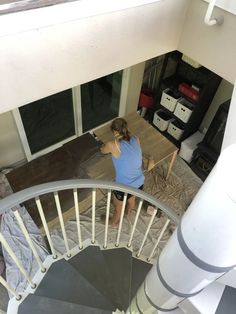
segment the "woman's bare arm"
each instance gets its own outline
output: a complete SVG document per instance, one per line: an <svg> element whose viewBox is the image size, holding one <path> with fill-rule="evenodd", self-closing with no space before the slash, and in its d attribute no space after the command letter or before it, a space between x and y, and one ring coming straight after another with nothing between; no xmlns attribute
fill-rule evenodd
<svg viewBox="0 0 236 314"><path fill-rule="evenodd" d="M113 151L113 146L114 146L112 142L110 142L112 141L108 142L101 147L100 149L103 154L105 154L112 153Z"/></svg>

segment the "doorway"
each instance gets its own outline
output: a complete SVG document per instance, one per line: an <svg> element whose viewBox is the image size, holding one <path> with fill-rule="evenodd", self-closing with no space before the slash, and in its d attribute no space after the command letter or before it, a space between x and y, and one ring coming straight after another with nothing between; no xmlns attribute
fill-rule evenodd
<svg viewBox="0 0 236 314"><path fill-rule="evenodd" d="M125 101L121 94L124 87L123 76L123 71L119 71L79 86L75 87L33 102L14 110L13 113L18 129L27 159L29 161L56 149L72 139L101 125L120 115L121 110L124 106ZM128 84L127 79L124 84Z"/></svg>

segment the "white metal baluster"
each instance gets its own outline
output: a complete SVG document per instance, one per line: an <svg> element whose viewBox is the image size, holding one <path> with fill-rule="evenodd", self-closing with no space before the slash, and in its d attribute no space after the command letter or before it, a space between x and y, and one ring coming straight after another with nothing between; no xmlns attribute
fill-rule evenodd
<svg viewBox="0 0 236 314"><path fill-rule="evenodd" d="M170 221L168 218L167 220L161 231L161 232L157 240L156 244L155 244L151 253L147 260L148 261L150 261L160 241Z"/></svg>
<svg viewBox="0 0 236 314"><path fill-rule="evenodd" d="M74 197L75 211L76 215L77 229L78 236L79 248L81 249L83 248L82 243L81 233L80 220L79 208L78 199L78 194L77 189L74 189L73 191Z"/></svg>
<svg viewBox="0 0 236 314"><path fill-rule="evenodd" d="M132 242L133 238L137 223L141 209L142 208L143 200L140 200L139 204L135 218L131 233L130 239L128 245L126 246L130 247Z"/></svg>
<svg viewBox="0 0 236 314"><path fill-rule="evenodd" d="M57 257L53 244L51 238L47 223L42 206L41 202L39 197L36 197L35 200L40 216L47 238L52 254L54 259L58 258Z"/></svg>
<svg viewBox="0 0 236 314"><path fill-rule="evenodd" d="M96 189L93 189L92 194L92 238L91 243L94 244L95 242L95 218L96 202Z"/></svg>
<svg viewBox="0 0 236 314"><path fill-rule="evenodd" d="M115 246L118 247L119 245L119 243L121 231L123 220L125 209L127 198L127 193L124 194L124 198L123 200L121 213L119 225L117 236L117 238Z"/></svg>
<svg viewBox="0 0 236 314"><path fill-rule="evenodd" d="M21 299L21 295L16 292L8 283L1 275L0 278L0 283L10 292L15 296L17 300L20 300Z"/></svg>
<svg viewBox="0 0 236 314"><path fill-rule="evenodd" d="M67 238L64 222L61 207L58 192L54 192L54 196L57 210L60 223L60 224L62 231L64 241L66 249L67 257L71 257L70 251Z"/></svg>
<svg viewBox="0 0 236 314"><path fill-rule="evenodd" d="M12 250L10 246L9 246L7 242L1 233L0 234L0 241L7 252L13 260L21 272L30 284L33 289L37 288L36 287L36 284L32 281L29 275L26 271L21 263L18 259L15 254Z"/></svg>
<svg viewBox="0 0 236 314"><path fill-rule="evenodd" d="M154 210L149 223L145 234L141 245L139 250L136 256L139 257L143 248L145 242L150 229L152 224L157 212L157 209Z"/></svg>
<svg viewBox="0 0 236 314"><path fill-rule="evenodd" d="M37 251L36 250L28 232L18 211L17 210L13 212L19 225L21 229L21 230L25 237L28 244L29 244L30 248L31 249L36 260L41 270L41 272L45 272L46 270L46 269L41 261Z"/></svg>
<svg viewBox="0 0 236 314"><path fill-rule="evenodd" d="M106 214L105 229L104 244L104 248L108 247L107 246L107 241L108 231L109 217L110 211L111 195L111 190L108 191L107 200Z"/></svg>

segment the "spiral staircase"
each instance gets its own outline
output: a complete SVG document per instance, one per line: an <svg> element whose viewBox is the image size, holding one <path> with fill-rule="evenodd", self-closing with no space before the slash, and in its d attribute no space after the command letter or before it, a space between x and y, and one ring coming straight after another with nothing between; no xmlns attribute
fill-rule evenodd
<svg viewBox="0 0 236 314"><path fill-rule="evenodd" d="M103 314L115 312L117 309L127 311L131 300L135 295L151 266L152 265L132 257L132 252L125 248L121 248L101 250L99 246L88 246L83 250L72 258L68 260L62 259L52 264L47 273L37 288L34 294L29 294L21 304L18 311L19 314L39 314L43 313L58 314L67 314L78 313L89 314L98 313Z"/></svg>
<svg viewBox="0 0 236 314"><path fill-rule="evenodd" d="M8 306L7 314L55 314L64 314L81 313L85 314L106 313L148 314L163 313L163 308L158 305L159 299L163 297L163 289L167 289L173 295L172 301L179 293L180 301L175 303L177 307L168 309L168 305L162 302L167 307L164 311L174 314L200 314L235 314L236 289L233 288L235 283L233 275L229 276L231 288L227 286L227 280L224 276L189 297L183 298L181 293L173 289L170 285L172 278L163 278L160 272L160 266L161 256L166 255L166 247L161 254L157 263L153 256L158 247L170 221L174 224L178 224L179 219L171 209L164 205L158 200L145 192L110 182L86 180L66 180L43 184L13 194L0 201L0 213L13 209L15 218L38 264L38 271L34 274L28 273L0 232L0 241L28 283L24 289L20 291L13 287L0 276L0 281L9 291L13 295ZM44 261L40 259L34 244L17 209L19 205L30 199L34 199L37 205L47 240L50 253ZM145 234L139 244L139 249L132 249L132 243L144 200L162 211L162 216L167 216L161 230L156 236L149 256L141 255L142 251L157 211L155 210L150 218ZM54 196L65 247L63 254L59 254L55 249L40 200L46 193L54 193ZM67 234L61 209L58 191L71 190L74 195L74 204L78 235L78 243L73 248L69 247ZM79 204L77 190L90 188L92 192L91 238L81 240ZM108 234L111 197L111 192L114 188L125 193L120 220L115 241L111 241ZM103 244L96 242L95 216L96 210L96 189L108 189L104 240ZM129 237L129 241L124 242L120 241L127 197L127 193L134 194L139 202ZM168 244L175 238L177 233L175 231ZM152 288L147 291L147 283ZM169 254L166 261L170 260ZM163 288L158 284L158 279Z"/></svg>

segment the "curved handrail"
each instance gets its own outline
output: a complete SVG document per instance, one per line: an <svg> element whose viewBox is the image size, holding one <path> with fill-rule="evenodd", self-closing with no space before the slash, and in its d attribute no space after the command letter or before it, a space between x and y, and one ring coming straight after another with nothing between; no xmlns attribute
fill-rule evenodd
<svg viewBox="0 0 236 314"><path fill-rule="evenodd" d="M83 179L72 179L70 180L64 180L51 182L38 185L28 188L10 195L1 200L0 201L0 215L18 205L26 201L31 199L48 193L65 190L76 189L88 189L86 188L94 189L99 188L97 189L118 190L139 197L155 206L155 207L160 209L172 220L177 224L181 221L177 214L168 206L159 200L145 192L125 185L113 182L101 180Z"/></svg>

